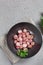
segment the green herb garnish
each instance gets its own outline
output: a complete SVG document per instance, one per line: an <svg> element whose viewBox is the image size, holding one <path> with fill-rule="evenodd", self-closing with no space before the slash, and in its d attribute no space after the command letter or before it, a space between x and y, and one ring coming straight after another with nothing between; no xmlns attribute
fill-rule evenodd
<svg viewBox="0 0 43 65"><path fill-rule="evenodd" d="M41 16L41 17L40 21L41 19L40 26L43 27L43 16Z"/></svg>
<svg viewBox="0 0 43 65"><path fill-rule="evenodd" d="M18 50L17 53L17 55L21 56L19 57L24 57L28 56L28 50Z"/></svg>

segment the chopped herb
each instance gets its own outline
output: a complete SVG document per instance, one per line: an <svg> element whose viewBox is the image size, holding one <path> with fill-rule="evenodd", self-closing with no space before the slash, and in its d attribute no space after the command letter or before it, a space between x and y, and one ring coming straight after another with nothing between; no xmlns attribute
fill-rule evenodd
<svg viewBox="0 0 43 65"><path fill-rule="evenodd" d="M23 50L18 50L17 53L17 55L21 56L19 57L24 57L28 56L28 49L27 51Z"/></svg>
<svg viewBox="0 0 43 65"><path fill-rule="evenodd" d="M40 26L43 27L43 16L41 16L41 17L40 21L41 19Z"/></svg>

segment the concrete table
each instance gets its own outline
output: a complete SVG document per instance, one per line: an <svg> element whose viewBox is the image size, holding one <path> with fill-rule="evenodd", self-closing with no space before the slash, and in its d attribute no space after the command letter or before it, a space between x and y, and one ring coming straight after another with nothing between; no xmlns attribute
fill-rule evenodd
<svg viewBox="0 0 43 65"><path fill-rule="evenodd" d="M40 18L40 13L43 12L43 0L0 0L0 36L3 35L8 32L11 27L12 26L16 23L23 21L28 21L29 18L32 18L36 24L37 24ZM19 62L13 65L21 65L19 64L24 65L24 64L27 65L43 65L43 44L40 50L34 57L27 59L24 60L24 59ZM11 65L11 64L3 51L0 49L0 65Z"/></svg>

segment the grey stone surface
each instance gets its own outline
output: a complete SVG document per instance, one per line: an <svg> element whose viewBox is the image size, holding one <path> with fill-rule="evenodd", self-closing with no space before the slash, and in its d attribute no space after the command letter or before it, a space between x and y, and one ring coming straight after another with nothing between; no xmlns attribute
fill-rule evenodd
<svg viewBox="0 0 43 65"><path fill-rule="evenodd" d="M32 18L36 24L37 22L38 24L38 21L40 17L40 13L43 12L43 0L0 0L0 36L6 33L7 33L11 26L12 26L16 23L23 21L28 21L29 18ZM19 64L24 65L24 64L27 65L43 65L43 44L40 50L34 57L27 59L23 60L25 59L23 59L19 62L13 65L21 65ZM7 58L4 52L0 49L0 65L11 65L11 64Z"/></svg>

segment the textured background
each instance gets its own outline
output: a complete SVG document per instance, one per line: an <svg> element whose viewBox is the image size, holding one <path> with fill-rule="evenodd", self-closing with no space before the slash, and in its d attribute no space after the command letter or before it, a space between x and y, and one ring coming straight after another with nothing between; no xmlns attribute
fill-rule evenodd
<svg viewBox="0 0 43 65"><path fill-rule="evenodd" d="M36 24L37 22L38 24L38 21L40 17L40 13L43 12L43 0L0 0L0 36L6 33L7 33L11 26L12 26L16 23L22 21L28 21L29 18L32 18ZM27 65L43 65L43 44L42 47L40 51L39 50L39 54L38 52L34 57L28 59L22 60L19 62L13 65L21 65L19 64L24 65L24 64ZM4 52L0 49L0 65L11 65L11 64L7 58Z"/></svg>

